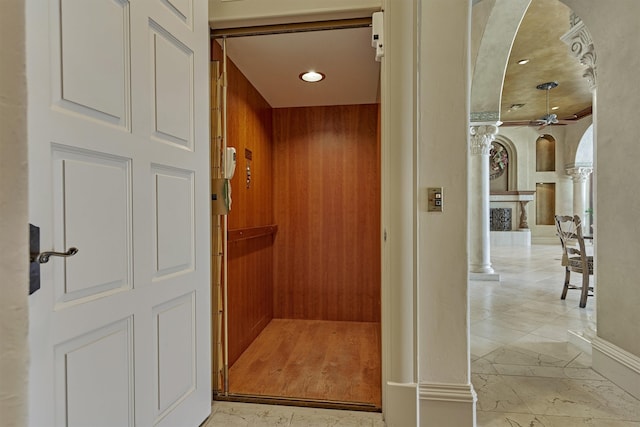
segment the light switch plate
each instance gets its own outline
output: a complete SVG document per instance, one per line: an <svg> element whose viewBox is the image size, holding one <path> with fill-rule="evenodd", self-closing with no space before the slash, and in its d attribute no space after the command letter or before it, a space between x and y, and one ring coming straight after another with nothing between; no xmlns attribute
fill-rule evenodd
<svg viewBox="0 0 640 427"><path fill-rule="evenodd" d="M442 212L443 208L444 201L443 194L443 187L430 187L426 190L428 190L428 212Z"/></svg>

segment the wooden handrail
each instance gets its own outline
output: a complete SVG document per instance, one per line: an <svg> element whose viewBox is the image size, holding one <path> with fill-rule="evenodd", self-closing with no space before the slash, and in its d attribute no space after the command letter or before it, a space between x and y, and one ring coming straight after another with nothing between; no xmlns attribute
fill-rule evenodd
<svg viewBox="0 0 640 427"><path fill-rule="evenodd" d="M228 242L233 242L243 240L251 239L276 234L278 226L274 224L270 225L229 230L228 233Z"/></svg>

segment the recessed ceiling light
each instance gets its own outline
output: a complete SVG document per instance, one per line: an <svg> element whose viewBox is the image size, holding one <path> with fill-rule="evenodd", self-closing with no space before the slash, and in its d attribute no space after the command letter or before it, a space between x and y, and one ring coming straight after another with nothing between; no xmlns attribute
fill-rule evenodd
<svg viewBox="0 0 640 427"><path fill-rule="evenodd" d="M520 65L524 65L526 64L531 60L527 59L522 59L518 61L519 66Z"/></svg>
<svg viewBox="0 0 640 427"><path fill-rule="evenodd" d="M324 79L325 75L321 73L313 71L308 71L310 72L301 73L299 76L300 79L306 82L318 82Z"/></svg>
<svg viewBox="0 0 640 427"><path fill-rule="evenodd" d="M557 106L555 106L550 109L552 110L557 110L561 107Z"/></svg>

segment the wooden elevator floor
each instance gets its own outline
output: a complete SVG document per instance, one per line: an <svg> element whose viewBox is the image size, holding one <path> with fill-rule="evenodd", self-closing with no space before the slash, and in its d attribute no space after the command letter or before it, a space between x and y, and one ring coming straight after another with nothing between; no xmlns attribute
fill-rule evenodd
<svg viewBox="0 0 640 427"><path fill-rule="evenodd" d="M288 319L273 319L229 370L229 392L233 394L282 398L317 400L371 405L381 409L381 348L380 323Z"/></svg>

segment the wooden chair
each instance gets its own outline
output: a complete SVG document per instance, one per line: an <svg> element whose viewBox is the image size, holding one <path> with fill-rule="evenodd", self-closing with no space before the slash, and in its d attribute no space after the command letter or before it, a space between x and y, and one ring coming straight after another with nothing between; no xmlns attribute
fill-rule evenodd
<svg viewBox="0 0 640 427"><path fill-rule="evenodd" d="M556 215L555 219L557 234L561 242L563 253L561 265L565 267L565 279L561 299L565 300L568 289L581 289L580 307L583 308L586 306L587 297L594 294L589 295L589 291L593 291L593 287L588 286L590 278L593 274L593 256L587 256L580 217L578 215L570 216L562 216ZM570 285L570 272L580 273L582 276L582 286Z"/></svg>

